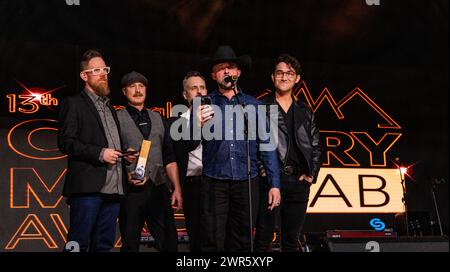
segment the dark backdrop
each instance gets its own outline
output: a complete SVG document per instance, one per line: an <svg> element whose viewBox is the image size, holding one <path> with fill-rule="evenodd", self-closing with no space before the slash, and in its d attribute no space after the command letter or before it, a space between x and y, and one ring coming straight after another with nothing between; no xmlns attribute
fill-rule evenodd
<svg viewBox="0 0 450 272"><path fill-rule="evenodd" d="M53 95L60 98L79 91L82 85L78 75L79 56L88 48L101 48L108 65L112 67L110 78L113 105L125 104L119 86L121 75L134 69L146 75L150 80L148 106L165 107L165 101L181 102L181 79L188 70L195 69L207 72L200 64L200 60L212 53L219 44L230 44L238 54L249 54L253 61L253 68L243 76L240 85L254 95L271 86L272 60L280 53L287 52L298 57L303 65L303 78L315 100L326 87L337 101L358 86L401 126L402 139L389 151L389 158L399 157L407 163L417 163L414 167L414 181L407 184L410 188L409 199L411 210L424 210L434 213L430 190L430 181L436 178L448 179L448 0L380 1L380 6L368 6L364 0L306 0L302 1L210 0L159 1L153 0L103 1L80 0L80 5L68 6L64 0L31 1L21 0L2 0L0 4L0 78L1 104L0 176L1 212L0 241L2 250L30 210L10 209L10 179L12 167L30 167L30 160L14 153L7 143L7 133L19 122L37 118L55 118L57 109L50 110L45 107L32 116L9 113L6 94L19 93L24 89L18 82L28 87L40 87L48 90L60 87ZM344 120L338 120L329 107L323 106L317 112L322 130L335 130L365 129L376 135L381 135L367 110L356 102ZM58 172L64 168L64 160L31 162L44 179L55 180ZM314 227L307 224L306 230L320 230L351 227L347 219L341 221L336 217L331 221L313 215ZM448 181L439 187L437 198L445 230L448 234ZM353 228L364 227L365 222L353 222ZM43 209L32 212L48 215L48 210ZM215 85L208 79L208 89L213 90ZM66 206L61 204L58 209L65 212ZM46 138L53 141L54 133ZM49 168L57 170L54 174Z"/></svg>

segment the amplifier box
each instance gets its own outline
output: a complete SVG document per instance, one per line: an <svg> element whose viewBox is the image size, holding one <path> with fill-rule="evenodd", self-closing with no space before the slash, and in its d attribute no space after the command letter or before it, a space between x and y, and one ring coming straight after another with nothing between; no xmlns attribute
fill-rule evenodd
<svg viewBox="0 0 450 272"><path fill-rule="evenodd" d="M382 237L348 238L340 238L324 237L323 241L325 244L324 248L331 252L449 252L449 246L448 237L434 236L425 236L423 237Z"/></svg>

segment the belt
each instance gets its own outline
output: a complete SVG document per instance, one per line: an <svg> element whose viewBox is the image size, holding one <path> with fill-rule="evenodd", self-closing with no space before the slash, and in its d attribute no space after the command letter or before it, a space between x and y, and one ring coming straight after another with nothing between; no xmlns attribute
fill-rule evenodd
<svg viewBox="0 0 450 272"><path fill-rule="evenodd" d="M186 176L185 180L198 180L202 178L201 174L200 176Z"/></svg>
<svg viewBox="0 0 450 272"><path fill-rule="evenodd" d="M286 175L291 176L298 175L298 176L304 172L298 167L294 166L285 166L281 168L281 172Z"/></svg>

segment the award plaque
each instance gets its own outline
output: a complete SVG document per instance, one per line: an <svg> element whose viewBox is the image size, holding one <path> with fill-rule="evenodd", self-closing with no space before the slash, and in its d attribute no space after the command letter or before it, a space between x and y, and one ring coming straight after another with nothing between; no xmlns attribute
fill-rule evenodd
<svg viewBox="0 0 450 272"><path fill-rule="evenodd" d="M133 176L133 179L140 180L144 180L145 174L145 169L147 161L151 146L151 141L145 140L143 140L142 143L137 163Z"/></svg>

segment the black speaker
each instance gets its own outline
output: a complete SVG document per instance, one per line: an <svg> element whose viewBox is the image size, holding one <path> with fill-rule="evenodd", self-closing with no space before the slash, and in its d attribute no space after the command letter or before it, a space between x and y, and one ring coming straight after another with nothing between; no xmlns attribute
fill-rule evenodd
<svg viewBox="0 0 450 272"><path fill-rule="evenodd" d="M422 237L380 237L358 238L333 238L327 237L323 238L325 245L323 248L330 252L449 252L449 244L448 237L426 236Z"/></svg>

